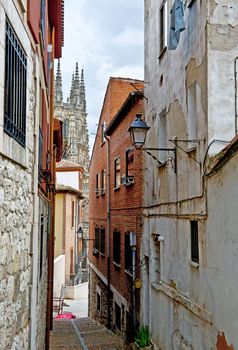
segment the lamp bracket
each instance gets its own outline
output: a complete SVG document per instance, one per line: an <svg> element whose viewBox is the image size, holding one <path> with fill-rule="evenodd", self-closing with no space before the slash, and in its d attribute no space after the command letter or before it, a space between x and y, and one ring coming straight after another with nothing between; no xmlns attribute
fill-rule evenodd
<svg viewBox="0 0 238 350"><path fill-rule="evenodd" d="M198 161L184 150L182 147L177 144L178 140L180 142L200 142L205 140L180 140L175 139L173 140L168 140L173 143L174 143L175 147L175 148L179 148L182 151L190 158L195 162L200 165L201 165L201 162Z"/></svg>
<svg viewBox="0 0 238 350"><path fill-rule="evenodd" d="M158 158L153 155L150 151L161 151L174 152L174 159L175 163L174 168L174 173L177 173L177 160L176 147L174 148L139 148L142 150L152 157L155 161L156 160L159 165L161 165L163 164Z"/></svg>

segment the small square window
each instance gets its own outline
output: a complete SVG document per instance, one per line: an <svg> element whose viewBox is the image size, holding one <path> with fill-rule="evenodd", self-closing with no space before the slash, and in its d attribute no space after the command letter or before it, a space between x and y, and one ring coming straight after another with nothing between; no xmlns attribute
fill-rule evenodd
<svg viewBox="0 0 238 350"><path fill-rule="evenodd" d="M190 221L191 235L191 261L197 263L198 265L199 261L199 247L198 230L198 222L196 221Z"/></svg>

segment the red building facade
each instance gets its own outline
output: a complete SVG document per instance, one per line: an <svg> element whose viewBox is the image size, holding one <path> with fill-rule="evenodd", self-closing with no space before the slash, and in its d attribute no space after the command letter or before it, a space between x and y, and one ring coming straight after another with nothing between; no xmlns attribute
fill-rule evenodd
<svg viewBox="0 0 238 350"><path fill-rule="evenodd" d="M62 47L64 43L64 0L27 0L27 21L32 38L33 48L39 63L38 71L36 71L36 88L39 92L39 113L38 146L38 170L39 226L39 258L42 265L41 290L47 290L47 301L43 294L40 303L39 312L46 314L45 348L49 349L49 332L52 328L53 283L54 242L55 192L56 175L55 177L56 161L61 160L62 150L62 133L61 122L54 120L54 59L62 57ZM39 318L36 332L40 332L43 315L39 317L33 310L32 320ZM33 332L31 342L32 346L39 346L38 341L33 338L36 336ZM43 249L48 253L44 258L42 254ZM33 299L34 297L34 285L33 287ZM44 271L48 275L44 276ZM47 233L47 236L41 233Z"/></svg>
<svg viewBox="0 0 238 350"><path fill-rule="evenodd" d="M90 261L89 312L91 317L95 319L127 337L139 318L139 289L135 289L135 279L140 279L140 246L142 227L141 209L143 192L142 166L143 158L142 152L133 150L128 129L138 113L143 115L143 95L141 91L143 87L143 82L137 80L117 78L111 78L108 84L92 155L90 167L90 209L89 213L90 227Z"/></svg>

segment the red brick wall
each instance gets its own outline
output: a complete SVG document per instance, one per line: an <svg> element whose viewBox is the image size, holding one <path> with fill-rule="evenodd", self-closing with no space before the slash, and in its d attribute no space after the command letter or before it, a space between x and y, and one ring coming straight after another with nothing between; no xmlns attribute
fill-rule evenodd
<svg viewBox="0 0 238 350"><path fill-rule="evenodd" d="M114 190L114 159L118 157L120 158L121 175L126 173L126 150L131 147L131 142L129 133L127 130L135 118L136 113L143 113L143 97L138 95L136 101L127 114L125 114L121 121L110 137L110 166L111 178L110 182L111 210L111 235L110 244L111 284L130 302L132 278L125 270L124 263L124 236L127 231L137 233L137 277L139 277L139 272L140 259L139 254L142 228L141 223L142 187L143 189L142 169L143 155L141 151L133 150L134 158L132 169L130 175L134 175L135 183L130 186L120 185L120 189ZM90 260L107 279L107 256L108 252L107 217L107 193L108 189L107 154L107 140L101 145L101 130L99 129L94 146L90 169L90 184L89 188L90 194L90 238L94 238L94 233L95 225L104 226L106 230L106 243L105 256L99 255L96 257L92 255L93 243L90 241ZM111 78L106 93L99 125L102 125L105 120L108 124L113 118L118 111L130 92L136 90L130 84L131 80L127 80ZM120 261L122 266L118 267L112 262L113 246L113 229L119 230L121 234ZM102 169L106 169L106 191L105 195L96 196L96 174L101 173ZM137 87L142 88L143 84L137 80Z"/></svg>

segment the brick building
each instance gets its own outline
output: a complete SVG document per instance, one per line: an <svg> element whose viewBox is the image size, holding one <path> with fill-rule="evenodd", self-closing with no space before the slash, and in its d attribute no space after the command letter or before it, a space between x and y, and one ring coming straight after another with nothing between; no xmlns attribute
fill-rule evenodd
<svg viewBox="0 0 238 350"><path fill-rule="evenodd" d="M90 261L89 294L89 313L91 317L120 333L124 336L128 336L133 324L139 317L139 312L137 300L139 301L139 289L135 290L133 281L140 276L140 262L141 218L141 211L143 179L141 173L143 158L142 153L131 149L131 142L128 128L134 120L137 113L143 114L143 96L140 90L143 89L143 81L119 78L110 78L105 96L90 165L90 184L89 188L90 200L89 220L90 224L90 249L89 253ZM136 236L135 259L133 263L132 245L130 244Z"/></svg>

